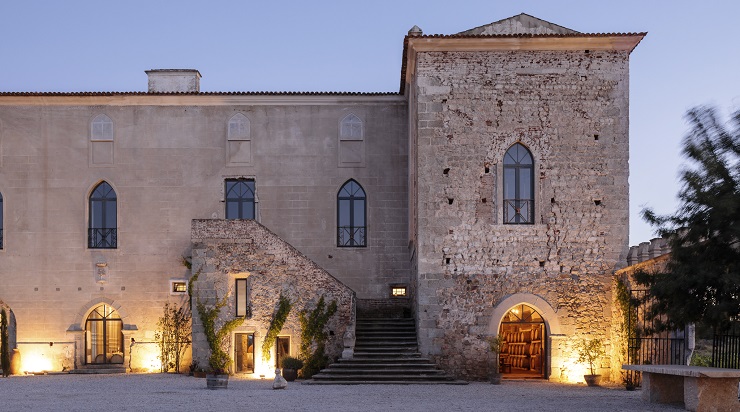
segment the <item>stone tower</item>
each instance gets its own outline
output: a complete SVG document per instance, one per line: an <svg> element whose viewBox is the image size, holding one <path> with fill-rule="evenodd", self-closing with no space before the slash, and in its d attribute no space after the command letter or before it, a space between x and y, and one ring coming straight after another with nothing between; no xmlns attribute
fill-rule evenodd
<svg viewBox="0 0 740 412"><path fill-rule="evenodd" d="M509 343L502 361L518 370L554 380L566 380L584 368L574 363L573 345L582 338L600 338L609 347L611 273L625 260L628 244L628 79L629 55L645 34L584 34L523 14L457 34L446 36L427 36L413 29L405 41L402 87L409 100L410 164L409 181L410 229L421 349L448 370L464 378L479 379L486 375L487 337L506 333Z"/></svg>

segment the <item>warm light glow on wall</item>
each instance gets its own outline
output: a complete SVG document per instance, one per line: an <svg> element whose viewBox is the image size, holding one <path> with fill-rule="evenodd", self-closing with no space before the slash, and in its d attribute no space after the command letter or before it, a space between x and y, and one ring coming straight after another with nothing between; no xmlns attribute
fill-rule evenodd
<svg viewBox="0 0 740 412"><path fill-rule="evenodd" d="M564 375L564 381L568 383L584 383L584 375L589 374L588 367L582 363L578 361L576 357L564 360L561 366Z"/></svg>
<svg viewBox="0 0 740 412"><path fill-rule="evenodd" d="M52 370L51 360L44 354L36 351L27 352L22 355L22 364L21 371L29 373L41 372L48 371Z"/></svg>
<svg viewBox="0 0 740 412"><path fill-rule="evenodd" d="M131 356L131 367L134 371L157 372L161 372L161 364L159 346L152 342L142 343L137 343L132 346L129 356Z"/></svg>

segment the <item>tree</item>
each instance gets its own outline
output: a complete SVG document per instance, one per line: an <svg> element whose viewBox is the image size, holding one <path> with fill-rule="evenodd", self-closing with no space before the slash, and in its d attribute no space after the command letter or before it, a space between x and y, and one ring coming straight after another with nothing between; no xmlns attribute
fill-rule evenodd
<svg viewBox="0 0 740 412"><path fill-rule="evenodd" d="M155 335L155 339L160 349L161 372L167 372L174 369L175 373L180 373L180 364L186 350L190 344L191 326L191 321L190 310L185 306L177 308L175 304L169 302L165 304L163 316L159 318Z"/></svg>
<svg viewBox="0 0 740 412"><path fill-rule="evenodd" d="M10 350L9 343L8 320L8 316L4 307L0 312L0 368L2 368L4 378L10 376Z"/></svg>
<svg viewBox="0 0 740 412"><path fill-rule="evenodd" d="M688 112L686 117L691 125L691 130L684 139L682 153L693 164L684 168L681 173L682 186L679 193L680 206L673 214L661 216L646 208L642 212L643 216L663 236L667 238L672 252L665 271L656 274L636 273L637 283L648 286L653 303L647 313L657 320L659 330L683 329L685 324L701 322L719 331L728 329L731 321L740 319L740 111L735 112L727 126L721 123L715 109L711 107L698 107Z"/></svg>

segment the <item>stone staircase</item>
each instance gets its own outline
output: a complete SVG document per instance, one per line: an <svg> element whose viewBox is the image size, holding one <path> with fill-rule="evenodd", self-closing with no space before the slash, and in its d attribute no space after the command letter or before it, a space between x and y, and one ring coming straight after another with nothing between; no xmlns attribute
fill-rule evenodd
<svg viewBox="0 0 740 412"><path fill-rule="evenodd" d="M387 318L362 318L358 317L356 328L356 340L353 359L342 359L319 372L304 384L464 384L468 382L456 380L445 372L439 369L427 358L422 357L418 351L415 321L410 318L393 319Z"/></svg>

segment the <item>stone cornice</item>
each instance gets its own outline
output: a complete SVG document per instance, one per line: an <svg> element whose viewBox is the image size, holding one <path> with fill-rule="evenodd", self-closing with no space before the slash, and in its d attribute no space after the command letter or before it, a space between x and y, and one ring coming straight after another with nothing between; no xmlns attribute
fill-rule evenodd
<svg viewBox="0 0 740 412"><path fill-rule="evenodd" d="M625 51L629 53L637 46L647 33L631 33L627 34L583 34L561 35L503 35L487 36L483 35L469 36L458 35L448 36L406 36L404 43L401 77L400 93L405 94L415 74L416 57L417 53L442 51L449 52L519 51Z"/></svg>
<svg viewBox="0 0 740 412"><path fill-rule="evenodd" d="M316 95L306 95L280 94L270 95L248 94L175 94L94 93L86 94L15 93L0 94L0 106L150 106L230 106L239 105L290 106L311 105L400 104L406 104L406 98L401 95L392 94L384 95L344 95L338 94Z"/></svg>

